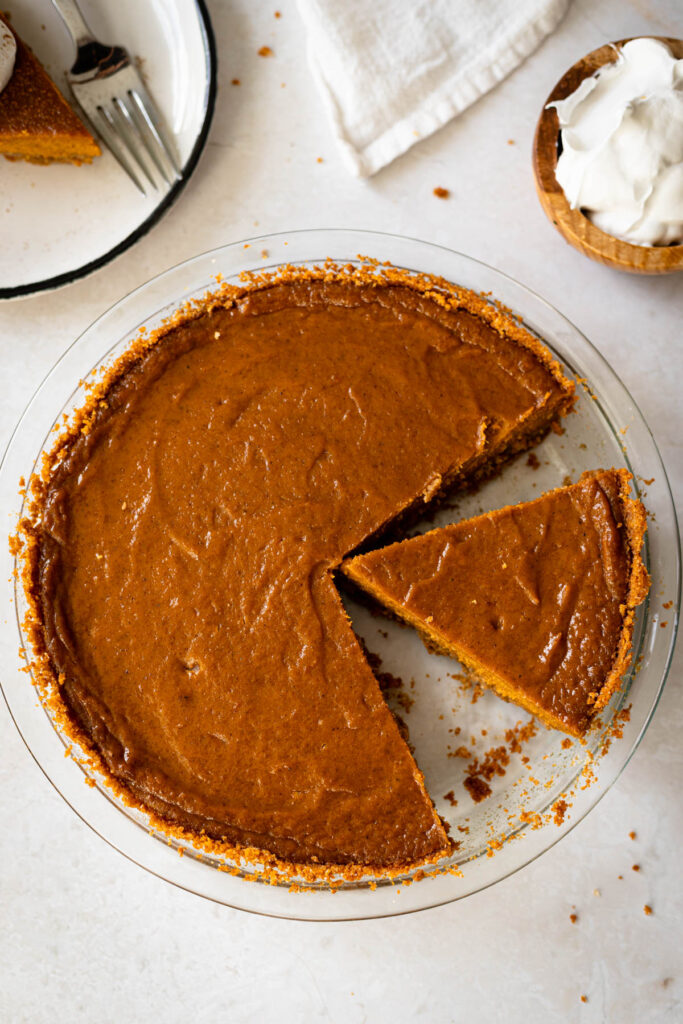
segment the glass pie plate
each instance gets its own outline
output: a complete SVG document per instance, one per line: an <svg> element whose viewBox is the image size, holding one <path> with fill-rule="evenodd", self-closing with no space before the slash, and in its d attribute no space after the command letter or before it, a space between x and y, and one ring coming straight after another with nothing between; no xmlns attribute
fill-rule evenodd
<svg viewBox="0 0 683 1024"><path fill-rule="evenodd" d="M404 268L434 274L493 297L514 312L559 357L567 374L581 380L577 413L566 418L563 433L550 433L530 458L519 456L496 478L444 508L423 529L536 496L587 469L626 465L651 514L644 553L653 582L648 600L640 607L635 625L633 663L621 689L582 744L544 727L526 728L530 715L463 680L456 661L428 653L415 633L345 598L355 629L381 661L381 670L403 681L386 689L389 704L403 719L429 792L459 845L448 866L458 870L417 879L339 884L335 891L320 884L290 892L289 883L267 884L248 878L250 866L229 865L151 831L144 814L123 804L92 770L65 756L66 741L39 701L21 656L24 597L14 574L15 560L4 543L0 555L1 604L0 649L3 691L13 719L33 757L60 794L84 822L121 853L159 877L215 901L253 912L299 919L330 920L370 918L411 912L457 900L501 880L550 848L595 806L623 769L646 731L664 685L673 652L679 604L680 553L675 512L665 470L652 436L637 407L612 369L574 326L542 299L496 270L448 249L393 235L344 230L313 230L262 237L222 247L175 267L128 295L103 315L66 351L34 396L12 436L0 470L0 511L11 530L22 513L21 477L28 479L42 451L50 447L53 428L84 402L83 382L119 356L142 326L151 329L186 300L204 293L220 274L230 283L243 271L271 269L285 263L307 266L332 258L340 264L359 262L359 254ZM487 798L476 804L463 782L474 769L492 790Z"/></svg>

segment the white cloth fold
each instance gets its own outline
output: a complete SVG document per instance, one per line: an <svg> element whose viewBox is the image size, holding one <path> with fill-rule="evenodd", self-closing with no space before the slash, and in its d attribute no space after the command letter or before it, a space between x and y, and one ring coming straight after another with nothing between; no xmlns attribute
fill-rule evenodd
<svg viewBox="0 0 683 1024"><path fill-rule="evenodd" d="M298 0L300 12L306 27L309 62L324 99L338 142L351 169L359 176L371 175L460 113L509 74L556 28L571 0Z"/></svg>

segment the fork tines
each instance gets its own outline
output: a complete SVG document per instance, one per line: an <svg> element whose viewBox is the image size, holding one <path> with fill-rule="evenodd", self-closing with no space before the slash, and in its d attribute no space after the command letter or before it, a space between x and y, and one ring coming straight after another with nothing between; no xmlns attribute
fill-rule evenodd
<svg viewBox="0 0 683 1024"><path fill-rule="evenodd" d="M159 188L159 177L169 185L182 176L173 147L170 142L155 104L132 65L128 63L110 72L91 77L70 75L69 80L75 99L99 136L140 191L146 195L145 179L154 190Z"/></svg>

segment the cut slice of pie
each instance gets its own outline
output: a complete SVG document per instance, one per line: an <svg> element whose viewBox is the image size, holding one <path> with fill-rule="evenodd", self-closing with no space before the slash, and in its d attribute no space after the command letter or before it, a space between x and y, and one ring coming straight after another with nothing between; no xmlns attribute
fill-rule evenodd
<svg viewBox="0 0 683 1024"><path fill-rule="evenodd" d="M31 50L1 15L0 20L9 27L15 36L17 48L13 73L0 95L0 153L10 160L21 160L42 164L61 162L77 164L88 163L102 152L92 135L73 111Z"/></svg>
<svg viewBox="0 0 683 1024"><path fill-rule="evenodd" d="M417 628L428 647L457 658L500 695L539 716L547 724L580 737L596 712L603 708L618 685L630 661L634 610L647 594L650 582L640 554L646 523L643 505L629 496L630 473L613 469L584 474L578 483L554 490L532 501L494 511L346 560L341 568L348 577L398 617Z"/></svg>

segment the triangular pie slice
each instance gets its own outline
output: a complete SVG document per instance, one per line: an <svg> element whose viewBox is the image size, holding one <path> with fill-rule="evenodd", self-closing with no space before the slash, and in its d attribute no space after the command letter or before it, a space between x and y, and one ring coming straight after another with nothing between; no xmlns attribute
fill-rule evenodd
<svg viewBox="0 0 683 1024"><path fill-rule="evenodd" d="M540 717L547 724L577 736L584 734L594 714L603 707L619 684L630 660L634 610L647 594L649 579L640 554L646 523L643 505L629 496L629 472L615 469L584 474L579 482L549 492L535 500L494 511L344 561L342 572L391 612L416 628L430 648L457 658L496 692Z"/></svg>
<svg viewBox="0 0 683 1024"><path fill-rule="evenodd" d="M13 73L4 89L0 93L0 153L10 160L21 160L42 164L60 162L79 164L90 161L102 153L95 139L76 115L31 50L1 15L0 20L10 28L16 38L16 55Z"/></svg>

